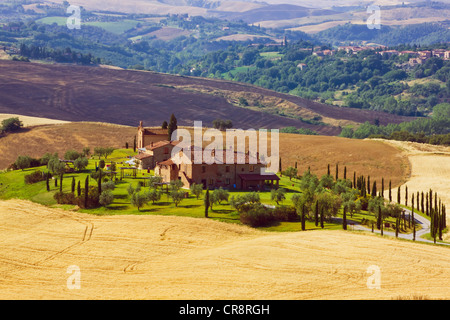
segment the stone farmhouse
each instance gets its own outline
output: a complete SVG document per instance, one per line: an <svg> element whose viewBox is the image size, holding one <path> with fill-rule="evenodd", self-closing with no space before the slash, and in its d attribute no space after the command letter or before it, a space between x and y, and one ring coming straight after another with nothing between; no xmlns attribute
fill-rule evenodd
<svg viewBox="0 0 450 320"><path fill-rule="evenodd" d="M137 141L137 148L140 149L144 149L144 148L152 143L158 142L163 140L167 140L168 136L168 134L167 129L144 128L143 123L141 120L138 128Z"/></svg>
<svg viewBox="0 0 450 320"><path fill-rule="evenodd" d="M186 158L182 151L172 158L172 150L180 141L167 141L167 129L152 129L143 127L143 122L141 121L138 128L137 142L138 154L132 158L139 161L139 169L150 170L155 170L155 175L163 177L163 183L170 183L170 181L181 180L184 188L189 188L193 183L201 184L206 188L213 189L221 187L228 189L246 189L261 190L268 186L278 188L280 179L276 174L270 173L261 174L261 169L266 168L266 164L262 163L257 154L253 156L248 153L244 153L234 152L234 159L233 164L226 164L225 151L221 160L218 155L212 154L214 160L214 164L208 164L203 161L201 164L197 164L192 161L186 161ZM190 159L194 160L194 153L197 149L192 146L187 149L191 156ZM185 159L179 165L176 157L180 156ZM204 149L199 150L203 153Z"/></svg>
<svg viewBox="0 0 450 320"><path fill-rule="evenodd" d="M189 188L193 184L202 184L204 188L214 189L217 188L247 190L261 190L265 188L267 184L271 187L278 187L280 178L275 174L269 173L261 174L261 169L265 168L267 164L263 164L257 156L252 156L247 153L242 153L234 152L234 164L228 164L224 161L225 155L225 151L221 159L213 153L214 160L214 164L208 164L204 162L198 164L194 163L194 147L191 147L188 152L191 152L191 161L187 161L181 150L178 156L185 159L179 163L173 158L157 163L155 170L155 174L161 176L165 183L176 180L183 181L183 188ZM245 160L238 162L240 156Z"/></svg>
<svg viewBox="0 0 450 320"><path fill-rule="evenodd" d="M170 159L173 147L179 143L178 141L170 141L164 140L162 141L154 142L150 142L149 145L139 149L139 153L134 158L135 160L139 160L139 169L154 169L157 163L165 161Z"/></svg>

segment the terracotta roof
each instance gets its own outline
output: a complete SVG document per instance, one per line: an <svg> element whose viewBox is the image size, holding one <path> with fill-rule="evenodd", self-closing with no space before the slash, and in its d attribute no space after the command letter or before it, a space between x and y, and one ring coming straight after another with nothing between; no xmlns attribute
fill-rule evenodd
<svg viewBox="0 0 450 320"><path fill-rule="evenodd" d="M168 133L167 129L145 129L144 127L143 131L144 135L167 135Z"/></svg>
<svg viewBox="0 0 450 320"><path fill-rule="evenodd" d="M145 159L151 157L152 157L154 156L149 154L143 153L141 153L133 157L136 159L140 160Z"/></svg>
<svg viewBox="0 0 450 320"><path fill-rule="evenodd" d="M180 141L172 141L162 140L164 141L159 141L145 147L148 150L155 150L155 149L169 145L173 145L173 146L177 145Z"/></svg>
<svg viewBox="0 0 450 320"><path fill-rule="evenodd" d="M169 166L175 163L170 159L165 161L159 162L156 164L160 166L162 165Z"/></svg>

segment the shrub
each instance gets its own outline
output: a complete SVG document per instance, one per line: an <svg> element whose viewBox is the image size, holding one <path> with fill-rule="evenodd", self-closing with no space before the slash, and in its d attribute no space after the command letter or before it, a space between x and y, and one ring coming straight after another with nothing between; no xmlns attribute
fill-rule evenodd
<svg viewBox="0 0 450 320"><path fill-rule="evenodd" d="M190 189L192 194L194 194L198 200L199 196L203 193L203 185L201 184L195 184L195 183L191 185Z"/></svg>
<svg viewBox="0 0 450 320"><path fill-rule="evenodd" d="M286 190L282 188L278 188L280 189L272 189L271 192L271 200L276 202L278 206L278 204L286 199Z"/></svg>
<svg viewBox="0 0 450 320"><path fill-rule="evenodd" d="M264 206L260 204L255 204L251 206L250 210L246 212L242 212L240 215L240 220L243 224L248 225L252 227L263 227L272 224L275 220L271 209Z"/></svg>
<svg viewBox="0 0 450 320"><path fill-rule="evenodd" d="M224 201L228 202L229 196L229 195L228 191L221 188L214 190L213 195L214 198L220 205L222 201Z"/></svg>
<svg viewBox="0 0 450 320"><path fill-rule="evenodd" d="M182 191L178 191L174 190L170 192L170 196L172 199L176 207L177 207L180 202L185 198L186 192Z"/></svg>
<svg viewBox="0 0 450 320"><path fill-rule="evenodd" d="M88 163L88 159L85 157L80 157L76 159L75 159L74 163L74 167L75 167L77 171L79 171L83 170L87 167Z"/></svg>
<svg viewBox="0 0 450 320"><path fill-rule="evenodd" d="M89 186L88 193L87 205L85 207L84 202L86 189L82 189L81 197L77 197L77 203L80 208L95 208L99 206L99 200L98 187L96 186Z"/></svg>
<svg viewBox="0 0 450 320"><path fill-rule="evenodd" d="M83 155L74 150L67 150L64 156L65 161L66 160L75 160L81 157Z"/></svg>
<svg viewBox="0 0 450 320"><path fill-rule="evenodd" d="M240 213L249 211L253 206L253 205L261 203L260 202L260 198L258 193L254 192L240 196L236 196L236 197L232 196L230 200L230 205L234 208Z"/></svg>
<svg viewBox="0 0 450 320"><path fill-rule="evenodd" d="M287 221L292 222L297 220L298 216L296 208L293 206L279 206L274 209L273 210L273 218L277 221Z"/></svg>
<svg viewBox="0 0 450 320"><path fill-rule="evenodd" d="M161 199L161 194L158 190L154 189L151 189L151 190L147 192L147 197L150 202L151 200L153 204Z"/></svg>
<svg viewBox="0 0 450 320"><path fill-rule="evenodd" d="M141 207L142 207L149 201L147 195L143 193L138 192L134 192L131 196L131 204L139 209L138 210L139 212Z"/></svg>
<svg viewBox="0 0 450 320"><path fill-rule="evenodd" d="M15 162L15 164L18 169L22 169L22 170L30 167L31 165L31 157L27 156L18 156L18 157Z"/></svg>
<svg viewBox="0 0 450 320"><path fill-rule="evenodd" d="M102 183L102 191L111 191L115 189L115 183L113 181L110 181Z"/></svg>
<svg viewBox="0 0 450 320"><path fill-rule="evenodd" d="M57 202L59 204L66 204L75 205L78 203L77 199L73 193L71 193L57 192L56 194L55 192L54 198Z"/></svg>
<svg viewBox="0 0 450 320"><path fill-rule="evenodd" d="M99 197L99 203L103 206L107 206L113 202L114 198L113 194L111 190L104 190Z"/></svg>
<svg viewBox="0 0 450 320"><path fill-rule="evenodd" d="M39 170L36 171L26 176L25 177L25 183L28 184L33 184L41 181L45 181L46 179L46 174L45 174Z"/></svg>

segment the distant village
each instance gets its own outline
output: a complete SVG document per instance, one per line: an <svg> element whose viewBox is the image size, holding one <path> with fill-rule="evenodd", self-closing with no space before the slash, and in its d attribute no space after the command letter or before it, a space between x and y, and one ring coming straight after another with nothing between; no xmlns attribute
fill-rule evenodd
<svg viewBox="0 0 450 320"><path fill-rule="evenodd" d="M325 50L315 51L312 55L321 56L329 56L333 55L339 51L344 51L350 54L356 54L363 51L368 50L376 50L379 55L398 56L409 55L410 59L409 58L408 64L413 67L422 64L427 60L433 57L437 57L446 60L450 60L450 50L443 49L439 49L419 51L412 51L408 50L404 51L392 50L388 50L388 47L380 45L378 46L343 46L339 47L335 50Z"/></svg>

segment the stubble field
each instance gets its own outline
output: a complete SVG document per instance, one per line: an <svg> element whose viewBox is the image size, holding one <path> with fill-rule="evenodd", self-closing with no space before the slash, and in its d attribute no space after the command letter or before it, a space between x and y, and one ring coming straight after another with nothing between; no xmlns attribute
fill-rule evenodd
<svg viewBox="0 0 450 320"><path fill-rule="evenodd" d="M400 299L448 299L450 295L450 257L446 248L338 231L318 231L291 233L273 233L256 231L246 227L195 218L150 216L94 216L44 207L17 200L0 202L2 238L0 244L0 289L2 299ZM369 289L367 283L370 276L366 269L375 264L381 271L381 289ZM71 274L67 272L68 267L74 265L80 269L80 289L68 289L67 282Z"/></svg>

